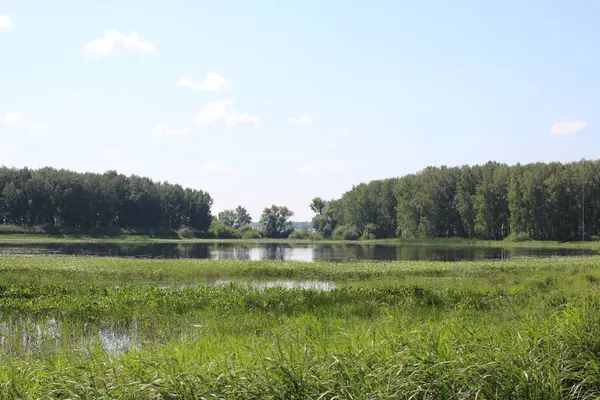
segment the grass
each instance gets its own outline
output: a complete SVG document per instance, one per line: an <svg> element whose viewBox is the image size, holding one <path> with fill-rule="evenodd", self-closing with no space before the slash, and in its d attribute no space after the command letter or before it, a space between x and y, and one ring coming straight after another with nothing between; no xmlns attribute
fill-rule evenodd
<svg viewBox="0 0 600 400"><path fill-rule="evenodd" d="M0 398L252 398L260 399L407 398L518 398L533 399L598 398L600 384L600 257L521 259L493 262L412 262L304 263L265 261L153 260L33 255L0 255L0 337ZM338 285L331 291L248 287L244 282L283 280L324 280ZM213 287L206 283L226 279L234 283Z"/></svg>

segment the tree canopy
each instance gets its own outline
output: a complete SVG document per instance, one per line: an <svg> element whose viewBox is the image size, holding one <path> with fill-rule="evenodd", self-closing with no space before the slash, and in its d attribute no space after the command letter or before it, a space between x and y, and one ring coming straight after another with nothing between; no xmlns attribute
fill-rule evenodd
<svg viewBox="0 0 600 400"><path fill-rule="evenodd" d="M491 161L484 165L453 167L428 167L418 173L398 178L379 180L356 185L339 199L326 201L316 197L309 206L316 214L313 220L313 228L327 237L351 238L436 237L455 237L489 239L503 239L512 234L537 240L549 240L568 241L600 235L600 161L583 161L570 163L539 163L511 166Z"/></svg>
<svg viewBox="0 0 600 400"><path fill-rule="evenodd" d="M218 220L223 224L231 228L236 229L251 224L252 220L251 216L245 208L239 205L236 209L230 209L222 211L218 215Z"/></svg>
<svg viewBox="0 0 600 400"><path fill-rule="evenodd" d="M295 214L284 206L280 206L272 205L272 206L263 210L260 222L263 226L266 237L271 238L287 238L292 233L294 229L290 219Z"/></svg>
<svg viewBox="0 0 600 400"><path fill-rule="evenodd" d="M84 231L90 229L102 227L113 227L129 229L154 229L175 230L185 226L204 233L212 222L211 208L213 201L209 194L201 190L188 189L174 184L154 182L150 179L133 175L129 177L110 171L103 174L75 172L50 168L34 170L26 168L20 169L0 167L0 223L23 226L45 226L55 228L72 228Z"/></svg>

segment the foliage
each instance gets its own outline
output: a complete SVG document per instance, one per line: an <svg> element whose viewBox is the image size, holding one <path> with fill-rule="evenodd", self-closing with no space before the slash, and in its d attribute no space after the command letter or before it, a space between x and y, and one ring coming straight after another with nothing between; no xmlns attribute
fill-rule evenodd
<svg viewBox="0 0 600 400"><path fill-rule="evenodd" d="M288 220L295 214L284 206L279 206L273 205L269 208L264 208L260 221L265 232L265 236L269 238L287 238L293 231L292 223Z"/></svg>
<svg viewBox="0 0 600 400"><path fill-rule="evenodd" d="M306 240L311 238L311 234L308 230L304 229L300 229L302 230L296 230L292 232L289 236L289 239L300 240Z"/></svg>
<svg viewBox="0 0 600 400"><path fill-rule="evenodd" d="M513 232L505 239L506 241L520 243L530 241L531 239L530 235L526 232Z"/></svg>
<svg viewBox="0 0 600 400"><path fill-rule="evenodd" d="M333 238L337 240L358 240L360 237L358 230L352 226L346 225L342 225L344 226L340 226L334 231L333 236Z"/></svg>
<svg viewBox="0 0 600 400"><path fill-rule="evenodd" d="M128 177L110 171L103 174L87 173L78 173L50 168L32 170L27 168L15 169L0 167L0 224L4 224L25 227L44 226L46 230L55 229L59 231L89 232L95 229L130 229L171 231L187 226L197 231L206 232L212 219L211 213L212 199L209 194L200 190L185 189L180 186L167 183L156 183L149 179L133 175Z"/></svg>
<svg viewBox="0 0 600 400"><path fill-rule="evenodd" d="M238 232L234 229L222 223L215 219L212 222L209 228L208 233L210 238L223 239L228 239L239 238Z"/></svg>
<svg viewBox="0 0 600 400"><path fill-rule="evenodd" d="M225 210L218 214L218 220L223 224L231 228L236 229L246 226L251 224L252 219L247 210L243 206L239 206L235 209Z"/></svg>
<svg viewBox="0 0 600 400"><path fill-rule="evenodd" d="M316 232L311 232L310 237L311 240L316 241L320 241L325 240L325 238L322 233Z"/></svg>
<svg viewBox="0 0 600 400"><path fill-rule="evenodd" d="M187 227L182 227L182 228L178 230L178 234L181 238L188 239L192 239L197 237L197 232L191 228Z"/></svg>
<svg viewBox="0 0 600 400"><path fill-rule="evenodd" d="M340 199L326 201L316 197L309 206L316 214L313 220L314 229L327 237L346 237L339 234L350 226L356 230L358 237L379 239L399 237L408 238L448 238L457 237L488 240L506 239L512 232L528 232L532 240L571 241L585 239L600 235L600 161L583 161L571 163L540 163L510 166L491 161L483 165L455 167L428 167L417 173L398 178L379 180L357 185L342 195Z"/></svg>

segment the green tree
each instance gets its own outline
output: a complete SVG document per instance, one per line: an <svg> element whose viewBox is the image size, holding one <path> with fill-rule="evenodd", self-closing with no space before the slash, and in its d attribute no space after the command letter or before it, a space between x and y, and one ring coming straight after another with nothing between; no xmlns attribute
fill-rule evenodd
<svg viewBox="0 0 600 400"><path fill-rule="evenodd" d="M295 214L284 206L279 206L273 205L269 208L265 208L261 216L260 222L263 226L267 238L287 238L294 230L291 222L289 219Z"/></svg>
<svg viewBox="0 0 600 400"><path fill-rule="evenodd" d="M250 224L252 222L252 218L245 208L239 205L236 209L230 209L222 211L218 215L218 221L226 226L231 227L229 228L237 229Z"/></svg>

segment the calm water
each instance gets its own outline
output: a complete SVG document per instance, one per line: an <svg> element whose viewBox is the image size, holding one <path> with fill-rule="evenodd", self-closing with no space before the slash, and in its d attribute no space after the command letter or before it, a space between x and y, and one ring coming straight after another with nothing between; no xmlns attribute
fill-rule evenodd
<svg viewBox="0 0 600 400"><path fill-rule="evenodd" d="M453 246L448 247L424 245L363 244L356 243L348 244L304 244L260 243L252 244L230 243L148 243L138 244L134 243L124 244L96 243L92 244L30 244L17 246L5 244L0 245L0 253L49 253L75 255L113 256L122 257L222 259L253 260L283 260L313 262L322 260L330 261L371 260L383 261L388 260L425 260L448 261L490 259L494 260L525 256L533 257L594 255L592 250L583 250L552 248L525 248L511 249L467 246L463 247Z"/></svg>

